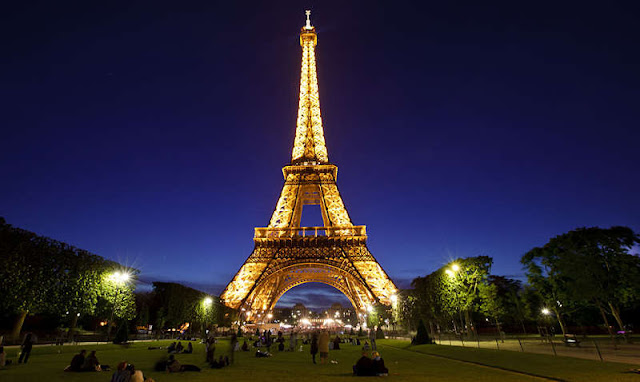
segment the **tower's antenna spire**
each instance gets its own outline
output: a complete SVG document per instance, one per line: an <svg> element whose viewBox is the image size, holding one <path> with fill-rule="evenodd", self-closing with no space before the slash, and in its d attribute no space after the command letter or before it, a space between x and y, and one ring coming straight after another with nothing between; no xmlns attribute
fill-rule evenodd
<svg viewBox="0 0 640 382"><path fill-rule="evenodd" d="M306 16L306 24L304 28L307 30L309 30L313 29L312 25L311 24L310 18L311 12L310 10L306 10L305 12Z"/></svg>

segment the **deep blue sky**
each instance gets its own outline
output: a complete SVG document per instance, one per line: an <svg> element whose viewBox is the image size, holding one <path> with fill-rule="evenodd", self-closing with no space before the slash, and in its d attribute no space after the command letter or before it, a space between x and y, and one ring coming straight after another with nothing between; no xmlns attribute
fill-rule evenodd
<svg viewBox="0 0 640 382"><path fill-rule="evenodd" d="M494 273L522 276L519 258L532 247L544 244L550 237L581 226L626 225L640 231L638 157L640 106L640 13L627 2L466 2L254 2L26 2L18 2L0 11L0 129L0 215L13 224L140 268L143 280L176 280L219 293L253 249L253 227L267 225L283 183L281 167L288 162L294 136L300 56L298 32L304 21L304 9L311 7L319 38L317 53L321 105L330 160L339 166L338 184L353 221L368 226L370 250L400 286L439 267L451 258L485 254L495 257ZM286 295L292 301L327 292L303 287Z"/></svg>

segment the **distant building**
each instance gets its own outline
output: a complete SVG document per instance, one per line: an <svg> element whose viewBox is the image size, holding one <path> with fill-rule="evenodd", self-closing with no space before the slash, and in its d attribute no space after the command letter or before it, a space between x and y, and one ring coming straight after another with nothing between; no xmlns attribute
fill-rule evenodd
<svg viewBox="0 0 640 382"><path fill-rule="evenodd" d="M293 306L291 313L292 317L295 318L299 319L304 318L309 318L310 314L311 311L305 307L302 303L298 303Z"/></svg>
<svg viewBox="0 0 640 382"><path fill-rule="evenodd" d="M336 320L340 320L344 325L349 324L353 325L358 323L356 311L351 307L344 307L339 303L333 303L331 307L324 312L326 318L330 318Z"/></svg>

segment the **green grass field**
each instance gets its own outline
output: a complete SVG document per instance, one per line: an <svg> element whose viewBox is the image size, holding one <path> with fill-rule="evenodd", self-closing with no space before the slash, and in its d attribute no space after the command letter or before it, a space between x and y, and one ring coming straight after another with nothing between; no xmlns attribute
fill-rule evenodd
<svg viewBox="0 0 640 382"><path fill-rule="evenodd" d="M111 372L93 373L66 373L62 371L79 349L96 350L101 363L115 366L120 360L126 360L142 370L146 377L151 377L158 382L167 381L267 381L271 382L288 381L314 382L352 380L351 367L360 355L359 347L343 343L341 350L330 352L330 360L338 362L325 365L312 364L308 346L304 346L303 352L273 352L273 358L255 358L253 352L236 353L236 364L222 369L210 369L204 362L204 345L194 343L194 354L180 354L175 357L183 364L194 364L203 368L202 373L190 372L171 374L153 371L154 363L167 355L164 350L147 350L148 346L168 346L168 341L137 343L127 347L112 345L93 345L56 347L52 346L34 348L28 365L12 365L0 372L0 381L35 381L42 382L67 381L110 381ZM640 375L625 372L634 367L630 365L533 354L431 345L411 346L406 342L394 340L379 341L378 347L390 372L389 377L368 377L373 378L385 378L395 381L533 381L546 379L517 373L521 372L570 381L640 381ZM227 352L229 343L222 341L217 344L216 357ZM8 356L15 361L17 349L8 349Z"/></svg>

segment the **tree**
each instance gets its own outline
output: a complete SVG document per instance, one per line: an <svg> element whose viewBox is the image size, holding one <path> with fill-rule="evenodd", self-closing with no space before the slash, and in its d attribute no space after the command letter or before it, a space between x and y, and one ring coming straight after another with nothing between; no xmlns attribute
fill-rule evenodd
<svg viewBox="0 0 640 382"><path fill-rule="evenodd" d="M392 310L391 306L379 303L375 303L368 309L367 318L367 326L371 328L378 327L385 324L392 316Z"/></svg>
<svg viewBox="0 0 640 382"><path fill-rule="evenodd" d="M442 268L424 277L418 277L412 281L413 290L409 292L407 298L402 300L404 304L402 308L403 312L403 316L410 320L411 326L416 327L421 319L429 323L431 333L435 333L434 325L445 325L454 319L458 311L450 302L445 292L444 284L446 283L444 268Z"/></svg>
<svg viewBox="0 0 640 382"><path fill-rule="evenodd" d="M432 342L431 338L430 338L423 320L421 319L420 318L417 328L417 332L415 337L412 342L416 345L425 344L431 344Z"/></svg>
<svg viewBox="0 0 640 382"><path fill-rule="evenodd" d="M104 273L118 266L118 264L65 243L37 235L32 232L13 227L0 217L0 256L3 261L3 267L0 267L0 278L3 282L3 291L0 295L0 311L9 314L17 314L13 331L13 339L18 337L27 314L39 313L70 317L71 335L80 314L94 314L98 305L102 288Z"/></svg>
<svg viewBox="0 0 640 382"><path fill-rule="evenodd" d="M479 306L479 310L495 322L497 334L500 336L501 329L500 324L500 318L505 315L506 311L504 301L499 297L497 284L483 284L479 289L480 293L479 294L481 302Z"/></svg>
<svg viewBox="0 0 640 382"><path fill-rule="evenodd" d="M479 311L495 322L497 332L499 336L501 332L501 327L500 320L511 319L520 323L525 331L524 326L524 318L520 304L519 298L519 293L522 288L519 281L510 279L503 276L489 275L487 279L487 283L480 284L480 298Z"/></svg>
<svg viewBox="0 0 640 382"><path fill-rule="evenodd" d="M542 247L533 249L523 256L522 262L527 268L529 281L536 289L543 299L556 314L564 334L564 326L561 318L562 308L568 305L577 306L585 302L593 304L600 312L606 327L612 332L606 314L612 315L621 331L625 328L621 313L621 308L633 306L639 302L640 297L637 292L640 288L640 258L629 253L633 246L640 243L640 237L627 227L614 227L607 229L593 227L577 229L553 238Z"/></svg>
<svg viewBox="0 0 640 382"><path fill-rule="evenodd" d="M135 294L134 296L135 285L135 281L124 281L114 278L114 274L119 273L125 273L131 276L135 276L132 270L123 268L122 270L114 269L109 269L102 272L99 292L98 303L96 309L97 314L102 317L109 318L113 316L114 321L121 320L131 320L135 318L136 312ZM116 323L109 322L110 327Z"/></svg>
<svg viewBox="0 0 640 382"><path fill-rule="evenodd" d="M424 277L418 277L412 281L413 291L409 292L401 308L403 317L408 317L416 323L421 319L428 322L433 334L434 330L434 325L443 326L453 323L454 329L458 330L458 320L461 332L465 327L475 334L475 326L472 319L473 312L478 310L480 299L480 289L487 283L487 279L491 269L492 261L491 257L485 256L478 256L461 259L457 259Z"/></svg>
<svg viewBox="0 0 640 382"><path fill-rule="evenodd" d="M487 282L493 261L491 257L485 256L479 256L455 260L445 271L448 276L443 285L444 300L450 309L455 308L459 309L464 315L467 329L476 335L476 330L472 318L472 312L477 308L480 290Z"/></svg>
<svg viewBox="0 0 640 382"><path fill-rule="evenodd" d="M565 313L574 305L568 294L569 292L567 288L566 281L557 271L555 255L541 248L534 248L525 254L521 261L525 265L527 278L529 283L542 302L543 306L539 307L538 312L544 308L553 312L560 326L563 335L566 335Z"/></svg>
<svg viewBox="0 0 640 382"><path fill-rule="evenodd" d="M153 305L157 312L162 312L162 322L157 321L159 325L159 328L166 327L176 328L186 323L190 323L190 327L197 327L202 326L207 327L213 324L223 325L228 323L231 314L231 310L222 304L217 296L211 296L204 292L177 283L155 282L153 284Z"/></svg>
<svg viewBox="0 0 640 382"><path fill-rule="evenodd" d="M123 322L118 325L113 341L114 344L122 344L127 342L128 340L128 330L127 326L128 326L126 322Z"/></svg>

